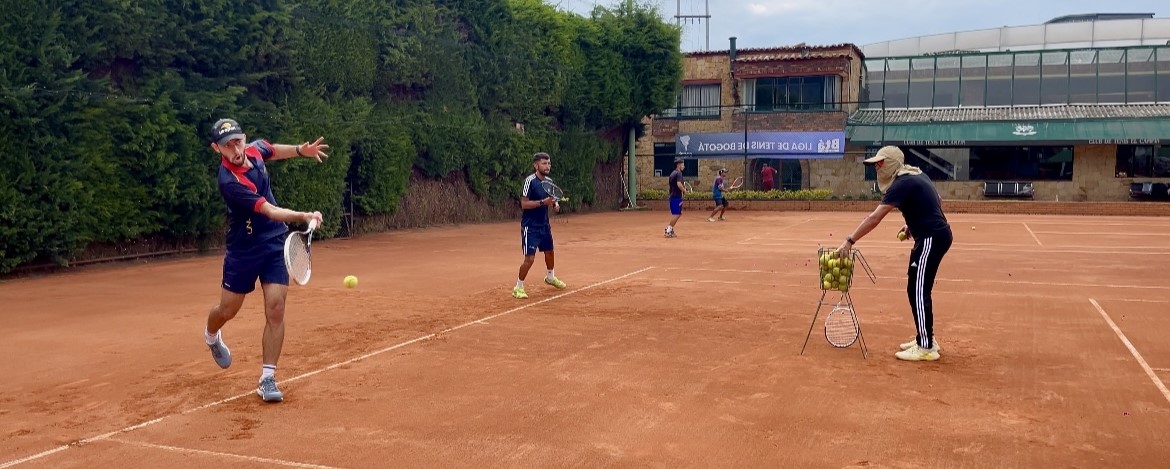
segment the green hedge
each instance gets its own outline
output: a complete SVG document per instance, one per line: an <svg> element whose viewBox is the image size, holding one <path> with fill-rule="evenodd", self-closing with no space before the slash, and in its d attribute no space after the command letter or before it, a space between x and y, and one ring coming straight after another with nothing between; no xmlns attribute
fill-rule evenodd
<svg viewBox="0 0 1170 469"><path fill-rule="evenodd" d="M65 262L91 244L141 239L188 240L219 235L226 211L214 183L219 159L207 148L207 127L219 117L236 117L250 136L278 143L297 143L323 135L334 150L325 165L305 159L272 163L273 188L280 205L297 210L321 210L328 219L320 236L333 236L349 199L362 215L393 212L415 172L439 180L461 173L476 195L494 204L515 203L533 151L553 154L555 179L580 203L594 200L593 168L618 157L629 129L642 133L641 119L673 105L681 77L678 28L664 21L655 7L629 2L582 17L535 0L351 0L269 0L233 3L220 0L105 2L62 0L53 2L9 1L0 25L0 131L9 137L0 158L0 274L29 261Z"/></svg>

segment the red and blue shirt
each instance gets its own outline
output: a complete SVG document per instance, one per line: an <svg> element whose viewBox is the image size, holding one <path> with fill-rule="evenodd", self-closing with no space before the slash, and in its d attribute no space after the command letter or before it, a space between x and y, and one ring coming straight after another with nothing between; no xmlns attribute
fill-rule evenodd
<svg viewBox="0 0 1170 469"><path fill-rule="evenodd" d="M267 141L258 140L248 144L245 149L245 155L251 165L238 166L223 158L218 173L218 188L227 206L228 213L227 252L243 253L275 237L285 234L289 230L285 223L270 219L259 212L261 206L266 202L275 206L276 202L271 189L270 179L264 162L275 154L275 148Z"/></svg>

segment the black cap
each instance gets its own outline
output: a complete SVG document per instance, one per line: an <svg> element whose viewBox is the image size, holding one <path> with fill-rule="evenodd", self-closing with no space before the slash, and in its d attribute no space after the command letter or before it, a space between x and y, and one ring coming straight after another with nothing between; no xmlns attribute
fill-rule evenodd
<svg viewBox="0 0 1170 469"><path fill-rule="evenodd" d="M221 145L223 145L233 137L237 135L245 135L238 122L232 119L220 119L213 124L211 131L211 142Z"/></svg>

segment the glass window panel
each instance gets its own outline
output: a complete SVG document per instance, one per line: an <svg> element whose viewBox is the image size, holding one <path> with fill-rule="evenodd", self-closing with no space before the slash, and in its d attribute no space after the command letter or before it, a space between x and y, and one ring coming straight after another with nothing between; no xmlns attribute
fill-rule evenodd
<svg viewBox="0 0 1170 469"><path fill-rule="evenodd" d="M1154 158L1154 147L1150 146L1118 145L1116 152L1117 157L1116 164L1117 177L1151 177L1152 173Z"/></svg>
<svg viewBox="0 0 1170 469"><path fill-rule="evenodd" d="M770 111L774 109L775 95L776 79L770 78L759 78L756 83L756 94L755 111Z"/></svg>
<svg viewBox="0 0 1170 469"><path fill-rule="evenodd" d="M885 96L887 108L904 108L908 107L909 87L908 81L909 77L909 59L889 59L887 63L885 87Z"/></svg>
<svg viewBox="0 0 1170 469"><path fill-rule="evenodd" d="M1155 69L1154 55L1155 49L1151 48L1136 48L1127 50L1126 57L1127 61L1126 70L1126 103L1151 103L1155 101L1156 90L1154 73Z"/></svg>
<svg viewBox="0 0 1170 469"><path fill-rule="evenodd" d="M1170 147L1160 147L1154 156L1153 169L1153 177L1158 177L1163 178L1170 177Z"/></svg>
<svg viewBox="0 0 1170 469"><path fill-rule="evenodd" d="M961 91L960 106L967 106L980 107L984 106L985 90L986 83L985 78L987 71L987 56L967 56L962 58L961 83Z"/></svg>
<svg viewBox="0 0 1170 469"><path fill-rule="evenodd" d="M1040 103L1040 53L1021 53L1016 55L1015 60L1013 88L1013 105L1036 105Z"/></svg>
<svg viewBox="0 0 1170 469"><path fill-rule="evenodd" d="M1156 56L1157 84L1157 100L1160 102L1170 102L1170 46L1158 48Z"/></svg>
<svg viewBox="0 0 1170 469"><path fill-rule="evenodd" d="M1012 105L1012 72L1013 54L996 54L987 56L988 65L987 70L986 97L986 106L993 106Z"/></svg>
<svg viewBox="0 0 1170 469"><path fill-rule="evenodd" d="M1098 74L1098 103L1125 103L1125 50L1101 50L1098 54L1099 69Z"/></svg>
<svg viewBox="0 0 1170 469"><path fill-rule="evenodd" d="M685 85L683 89L681 115L688 117L710 117L719 115L719 110L721 91L721 85L717 84L710 85Z"/></svg>
<svg viewBox="0 0 1170 469"><path fill-rule="evenodd" d="M909 107L914 108L928 108L932 106L934 95L935 58L920 58L912 59L912 63L911 80L909 90Z"/></svg>
<svg viewBox="0 0 1170 469"><path fill-rule="evenodd" d="M1068 104L1069 95L1069 54L1064 51L1059 52L1047 52L1043 54L1042 59L1041 104Z"/></svg>
<svg viewBox="0 0 1170 469"><path fill-rule="evenodd" d="M880 101L884 99L885 64L885 60L866 60L866 77L863 100L870 101ZM880 103L870 102L862 106L869 108L876 107L880 108Z"/></svg>
<svg viewBox="0 0 1170 469"><path fill-rule="evenodd" d="M959 104L959 96L960 86L959 79L961 62L959 57L939 57L936 64L935 75L934 96L933 107L957 107Z"/></svg>
<svg viewBox="0 0 1170 469"><path fill-rule="evenodd" d="M1023 147L1008 146L1004 147L970 147L970 179L975 180L1071 180L1074 160L1073 147L1044 146L1036 147Z"/></svg>
<svg viewBox="0 0 1170 469"><path fill-rule="evenodd" d="M1097 51L1089 51L1071 51L1069 58L1070 65L1069 104L1097 104Z"/></svg>
<svg viewBox="0 0 1170 469"><path fill-rule="evenodd" d="M934 181L961 180L970 180L970 148L938 148L916 147L903 147L907 164L918 167Z"/></svg>
<svg viewBox="0 0 1170 469"><path fill-rule="evenodd" d="M818 77L805 77L801 96L801 100L803 105L802 109L822 109L824 104L825 90L825 81L824 77L816 76Z"/></svg>

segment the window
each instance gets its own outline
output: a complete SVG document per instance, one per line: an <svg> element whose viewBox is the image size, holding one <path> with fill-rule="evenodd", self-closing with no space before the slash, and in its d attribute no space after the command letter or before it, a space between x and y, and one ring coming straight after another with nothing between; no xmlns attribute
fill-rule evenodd
<svg viewBox="0 0 1170 469"><path fill-rule="evenodd" d="M1073 146L1039 146L1035 147L970 147L971 160L970 180L1071 180L1074 160Z"/></svg>
<svg viewBox="0 0 1170 469"><path fill-rule="evenodd" d="M668 177L674 171L676 154L676 146L672 143L655 143L654 148L654 170L655 176L662 177ZM698 177L698 165L696 160L691 159L686 161L683 172L683 177Z"/></svg>
<svg viewBox="0 0 1170 469"><path fill-rule="evenodd" d="M806 77L793 77L759 78L751 81L745 101L751 103L753 111L807 110L837 109L838 76L810 76Z"/></svg>
<svg viewBox="0 0 1170 469"><path fill-rule="evenodd" d="M1156 61L1157 95L1156 99L1160 102L1170 102L1170 46L1157 48L1156 57Z"/></svg>
<svg viewBox="0 0 1170 469"><path fill-rule="evenodd" d="M665 117L717 118L720 116L721 84L702 84L700 85L684 85L682 93L679 97L676 108L668 109L663 113Z"/></svg>
<svg viewBox="0 0 1170 469"><path fill-rule="evenodd" d="M1116 169L1117 177L1170 177L1170 147L1155 148L1154 146L1119 145L1117 149Z"/></svg>
<svg viewBox="0 0 1170 469"><path fill-rule="evenodd" d="M1098 103L1126 103L1126 75L1125 50L1100 50L1098 54Z"/></svg>
<svg viewBox="0 0 1170 469"><path fill-rule="evenodd" d="M904 108L908 107L910 70L909 71L910 63L908 59L890 59L886 62L884 95L886 102L886 108Z"/></svg>
<svg viewBox="0 0 1170 469"><path fill-rule="evenodd" d="M982 107L985 103L985 94L987 67L987 58L984 56L964 56L962 59L960 106L971 107Z"/></svg>
<svg viewBox="0 0 1170 469"><path fill-rule="evenodd" d="M1151 103L1155 101L1156 89L1155 64L1155 49L1131 49L1126 52L1126 103Z"/></svg>
<svg viewBox="0 0 1170 469"><path fill-rule="evenodd" d="M1012 98L1012 105L1040 105L1040 90L1041 86L1040 77L1040 53L1022 53L1016 55L1013 69Z"/></svg>
<svg viewBox="0 0 1170 469"><path fill-rule="evenodd" d="M933 181L1023 180L1071 180L1073 167L1073 147L1061 146L1017 147L1013 146L991 147L921 147L901 146L907 164L918 167ZM876 181L876 174L871 164L865 167L865 181ZM1170 172L1170 151L1164 164ZM876 153L877 148L870 148L867 157Z"/></svg>
<svg viewBox="0 0 1170 469"><path fill-rule="evenodd" d="M932 107L934 96L935 58L916 58L911 60L911 74L909 86L909 91L908 106L911 108L928 108Z"/></svg>
<svg viewBox="0 0 1170 469"><path fill-rule="evenodd" d="M1041 66L1041 104L1067 104L1069 96L1069 65L1068 61L1069 55L1065 50L1060 52L1046 52L1042 55Z"/></svg>
<svg viewBox="0 0 1170 469"><path fill-rule="evenodd" d="M997 54L987 56L986 95L986 106L1003 106L1012 104L1013 85L1012 80L1014 58L1013 54Z"/></svg>
<svg viewBox="0 0 1170 469"><path fill-rule="evenodd" d="M957 107L959 104L960 82L960 57L940 57L936 59L935 80L933 94L933 107Z"/></svg>

